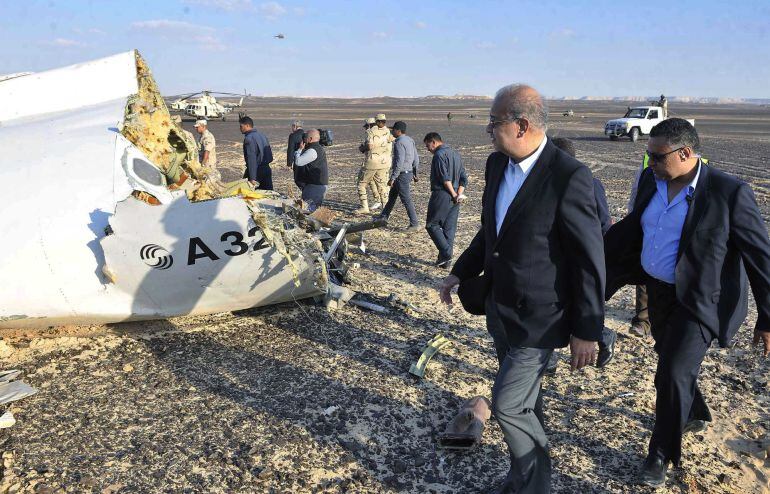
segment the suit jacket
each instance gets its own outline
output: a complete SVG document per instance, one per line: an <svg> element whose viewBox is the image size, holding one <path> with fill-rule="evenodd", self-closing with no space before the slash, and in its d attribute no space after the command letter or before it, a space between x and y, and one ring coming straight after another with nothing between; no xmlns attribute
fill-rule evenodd
<svg viewBox="0 0 770 494"><path fill-rule="evenodd" d="M749 185L701 162L701 171L682 231L675 273L676 294L678 301L718 339L721 346L728 346L747 314L747 275L756 300L758 312L757 328L770 331L770 241L752 191ZM648 278L641 265L642 239L641 216L657 189L652 169L646 169L641 176L633 212L611 228L605 237L607 280L607 300L625 284L645 284Z"/></svg>
<svg viewBox="0 0 770 494"><path fill-rule="evenodd" d="M605 281L602 235L594 194L592 176L588 168L553 145L549 140L508 210L498 235L496 228L495 212L497 193L509 160L506 155L496 152L489 156L486 166L481 229L455 263L452 273L462 280L471 279L483 271L487 290L494 299L511 346L554 348L567 346L571 334L590 341L598 341L603 328L604 314L603 298Z"/></svg>

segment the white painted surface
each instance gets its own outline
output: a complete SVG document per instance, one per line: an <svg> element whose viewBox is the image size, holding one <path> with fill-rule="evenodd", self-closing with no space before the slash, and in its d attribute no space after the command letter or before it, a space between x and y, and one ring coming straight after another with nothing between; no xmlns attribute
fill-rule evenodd
<svg viewBox="0 0 770 494"><path fill-rule="evenodd" d="M227 231L238 231L247 238L251 217L241 197L192 203L180 192L153 189L128 178L124 168L132 157L144 155L119 133L128 96L137 91L134 51L101 60L0 82L0 198L3 202L0 229L0 327L40 326L117 321L239 309L303 297L319 292L312 284L312 265L301 263L303 285L295 290L290 273L272 248L237 256L220 256L220 262L197 262L187 269L187 243L191 237L200 237L218 254L229 245L220 238ZM163 245L175 258L173 269L157 270L144 263L138 252L147 243ZM129 196L133 189L140 188L153 192L164 204L152 207ZM107 250L107 264L116 276L114 285L102 275ZM107 224L111 224L115 233L105 238ZM31 107L28 103L32 94L39 97ZM249 240L252 248L260 234Z"/></svg>
<svg viewBox="0 0 770 494"><path fill-rule="evenodd" d="M115 100L138 92L136 73L135 50L96 60L49 71L30 74L0 82L0 122L36 115L74 110Z"/></svg>

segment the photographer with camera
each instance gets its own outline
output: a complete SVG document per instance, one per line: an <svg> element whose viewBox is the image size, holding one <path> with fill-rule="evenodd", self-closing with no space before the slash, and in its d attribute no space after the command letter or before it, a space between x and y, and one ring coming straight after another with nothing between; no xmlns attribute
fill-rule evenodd
<svg viewBox="0 0 770 494"><path fill-rule="evenodd" d="M302 183L302 200L307 202L309 211L313 211L322 205L328 184L328 166L325 151L320 143L321 135L319 129L310 129L304 134L298 150L294 152L294 164L297 170L297 182Z"/></svg>

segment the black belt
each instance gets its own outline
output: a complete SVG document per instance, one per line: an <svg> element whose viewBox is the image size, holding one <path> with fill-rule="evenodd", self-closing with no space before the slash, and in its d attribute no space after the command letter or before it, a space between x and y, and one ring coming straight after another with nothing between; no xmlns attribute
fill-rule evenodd
<svg viewBox="0 0 770 494"><path fill-rule="evenodd" d="M668 294L675 297L676 293L676 285L665 282L648 275L646 284L648 289L656 292L662 294Z"/></svg>
<svg viewBox="0 0 770 494"><path fill-rule="evenodd" d="M660 280L649 275L647 275L647 284L653 284L662 287L671 288L675 288L675 284L673 284L666 282Z"/></svg>

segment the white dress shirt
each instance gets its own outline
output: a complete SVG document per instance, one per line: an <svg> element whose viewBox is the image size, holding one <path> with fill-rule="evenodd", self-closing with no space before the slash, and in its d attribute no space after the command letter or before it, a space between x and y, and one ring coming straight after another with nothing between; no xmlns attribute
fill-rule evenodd
<svg viewBox="0 0 770 494"><path fill-rule="evenodd" d="M530 172L538 159L542 153L547 141L547 137L544 137L542 142L533 154L517 163L510 158L499 187L495 207L496 231L499 234L503 221L509 208Z"/></svg>

